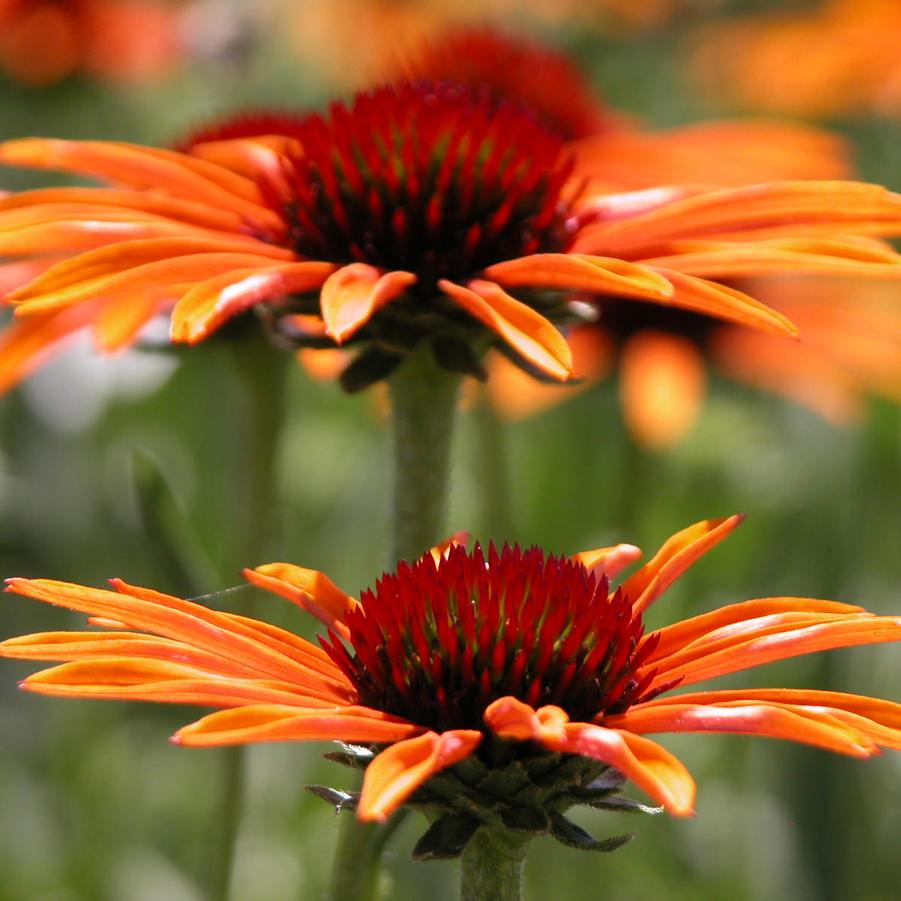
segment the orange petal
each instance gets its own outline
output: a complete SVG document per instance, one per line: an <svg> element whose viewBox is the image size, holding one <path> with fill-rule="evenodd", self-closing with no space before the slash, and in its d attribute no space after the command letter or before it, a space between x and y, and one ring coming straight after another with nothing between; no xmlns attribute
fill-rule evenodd
<svg viewBox="0 0 901 901"><path fill-rule="evenodd" d="M459 546L465 546L468 542L470 537L468 531L462 530L456 532L440 543L432 547L429 551L437 565L444 556L445 558L451 548Z"/></svg>
<svg viewBox="0 0 901 901"><path fill-rule="evenodd" d="M645 330L629 337L621 352L619 390L626 424L632 436L640 444L653 450L664 450L677 444L697 421L706 386L706 378L703 360L697 345L689 339L670 333Z"/></svg>
<svg viewBox="0 0 901 901"><path fill-rule="evenodd" d="M863 733L824 712L771 704L742 704L735 706L688 704L683 703L650 708L635 707L621 715L605 718L605 725L638 733L679 732L702 732L735 733L779 738L812 745L836 752L864 758L879 752L877 745Z"/></svg>
<svg viewBox="0 0 901 901"><path fill-rule="evenodd" d="M271 563L252 569L244 569L244 575L247 580L264 589L275 593L291 601L316 617L328 627L343 635L348 634L344 622L347 615L358 606L358 601L344 592L324 573L286 563Z"/></svg>
<svg viewBox="0 0 901 901"><path fill-rule="evenodd" d="M100 350L107 353L111 353L130 344L148 322L171 305L173 296L167 291L151 290L128 295L127 300L120 297L108 298L100 301L92 324L95 339ZM26 317L26 322L32 317ZM80 308L80 304L74 308Z"/></svg>
<svg viewBox="0 0 901 901"><path fill-rule="evenodd" d="M296 262L266 268L254 267L224 272L195 286L177 302L172 314L171 339L192 344L201 341L226 321L257 303L274 297L307 292L319 288L335 268L333 264L321 262Z"/></svg>
<svg viewBox="0 0 901 901"><path fill-rule="evenodd" d="M622 584L622 590L632 601L635 614L642 612L652 603L681 575L702 556L722 540L743 521L742 514L724 518L704 520L678 532L668 539L652 559Z"/></svg>
<svg viewBox="0 0 901 901"><path fill-rule="evenodd" d="M642 556L642 552L638 547L628 544L620 544L586 551L572 555L572 560L583 565L599 579L603 577L612 579Z"/></svg>
<svg viewBox="0 0 901 901"><path fill-rule="evenodd" d="M471 755L482 739L481 732L473 730L453 730L439 734L431 732L395 744L381 752L367 767L357 816L363 821L383 821L412 794L435 774Z"/></svg>
<svg viewBox="0 0 901 901"><path fill-rule="evenodd" d="M331 274L323 286L321 296L321 309L327 332L338 344L342 343L368 322L377 310L400 295L417 281L415 274L402 271L391 271L384 273L372 266L361 263L352 263L341 268Z"/></svg>
<svg viewBox="0 0 901 901"><path fill-rule="evenodd" d="M485 276L506 287L520 286L558 288L576 291L585 291L599 294L657 300L665 300L673 295L672 287L667 280L647 267L616 258L579 254L538 254L505 261L488 267L484 271Z"/></svg>
<svg viewBox="0 0 901 901"><path fill-rule="evenodd" d="M463 309L495 332L526 360L548 375L563 382L573 375L572 354L563 336L551 322L531 308L507 294L498 285L488 281L474 280L464 287L446 280L439 280L439 287Z"/></svg>
<svg viewBox="0 0 901 901"><path fill-rule="evenodd" d="M196 747L204 747L267 741L304 740L333 740L362 743L382 743L399 741L422 732L422 728L396 717L359 706L337 707L330 710L299 711L296 707L281 705L252 705L216 712L180 729L172 738L173 743Z"/></svg>
<svg viewBox="0 0 901 901"><path fill-rule="evenodd" d="M798 330L786 316L756 300L752 297L733 288L683 273L671 268L660 268L660 272L672 283L675 292L667 305L721 319L782 336L796 336Z"/></svg>
<svg viewBox="0 0 901 901"><path fill-rule="evenodd" d="M852 614L866 613L865 608L833 601L799 598L779 597L753 600L724 606L710 612L669 625L653 633L657 644L655 649L645 660L645 664L650 664L677 652L705 636L729 626L751 622L759 622L762 618L802 614L807 615Z"/></svg>
<svg viewBox="0 0 901 901"><path fill-rule="evenodd" d="M652 689L677 678L682 686L718 676L741 671L771 662L825 650L867 644L901 641L901 617L852 616L787 630L735 642L682 664L678 653L656 664L657 675L651 685Z"/></svg>
<svg viewBox="0 0 901 901"><path fill-rule="evenodd" d="M485 723L500 737L520 741L533 740L552 750L589 757L610 765L636 784L675 815L684 816L693 813L695 787L691 776L676 758L656 743L625 731L586 723L571 723L563 710L550 706L534 710L511 696L497 700L485 710Z"/></svg>

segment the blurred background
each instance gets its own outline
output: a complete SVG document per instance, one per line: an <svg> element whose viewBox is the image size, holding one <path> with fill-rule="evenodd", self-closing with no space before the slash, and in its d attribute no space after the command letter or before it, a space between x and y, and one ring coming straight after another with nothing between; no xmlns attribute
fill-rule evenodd
<svg viewBox="0 0 901 901"><path fill-rule="evenodd" d="M746 115L812 123L846 138L861 176L901 190L901 11L895 0L778 3L717 0L542 0L444 3L407 0L200 0L196 2L0 1L0 136L99 138L174 145L201 122L255 107L317 109L380 76L399 46L462 24L488 24L570 54L603 104L651 129ZM260 354L236 336L183 351L168 347L164 324L126 354L103 358L80 336L0 402L0 573L100 584L109 576L193 596L225 609L250 602L259 616L309 635L310 623L279 599L238 590L240 567L280 558L325 571L352 594L374 582L386 562L388 441L375 390L348 398L333 382L315 380L286 355L285 417L275 452L275 488L266 518L256 517L246 484L258 458L256 423L268 400L252 394L240 372ZM624 425L615 371L576 392L562 388L542 412L499 421L474 392L460 416L451 527L566 553L625 540L652 552L671 533L699 519L744 511L749 521L678 583L649 615L651 627L734 601L781 594L833 598L885 613L901 611L901 415L895 401L901 381L901 296L892 297L881 338L895 341L895 364L872 393L851 378L854 401L826 418L777 394L723 379L713 367L696 420L664 447L631 437ZM533 842L526 881L529 898L678 899L895 899L901 882L901 754L861 762L763 739L692 735L662 739L687 764L699 783L698 816L687 821L590 812L576 817L597 836L638 830L635 840L611 856L583 854L544 839ZM16 682L35 667L6 661L0 688L0 900L12 901L201 901L209 825L217 813L221 751L175 749L165 738L197 714L194 709L49 700L17 692ZM244 901L321 898L338 825L330 807L302 790L308 782L348 786L349 772L321 758L325 745L252 747L232 897ZM889 645L799 659L731 680L732 685L833 688L901 700L901 654ZM409 852L424 825L410 817L388 855L389 898L451 900L457 890L454 864L411 862ZM79 618L10 595L3 599L2 636L77 626ZM3 190L63 182L61 176L0 172ZM497 453L509 454L505 487L491 478ZM773 370L769 388L792 375ZM855 286L842 301L854 309Z"/></svg>

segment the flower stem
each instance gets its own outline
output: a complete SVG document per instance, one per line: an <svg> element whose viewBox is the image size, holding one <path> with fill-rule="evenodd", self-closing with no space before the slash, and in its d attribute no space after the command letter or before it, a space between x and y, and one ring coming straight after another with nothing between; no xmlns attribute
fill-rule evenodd
<svg viewBox="0 0 901 901"><path fill-rule="evenodd" d="M240 566L258 565L269 535L269 520L274 492L275 455L284 417L285 378L290 358L255 335L251 336L234 336L229 348L240 389L240 440L242 445L235 484L243 485L241 531L235 537L236 560L228 564L227 582L232 582ZM208 894L210 901L229 901L237 840L244 801L245 749L237 746L221 749L221 780L218 812L208 840L209 855ZM252 615L249 598L243 598L235 612L244 615Z"/></svg>
<svg viewBox="0 0 901 901"><path fill-rule="evenodd" d="M501 421L492 405L487 390L481 390L475 412L477 454L476 467L480 480L479 487L482 498L482 514L481 519L485 537L500 543L513 537L513 522L510 477L510 462L507 444L505 423Z"/></svg>
<svg viewBox="0 0 901 901"><path fill-rule="evenodd" d="M392 526L391 563L401 560L413 561L444 537L449 494L451 448L460 377L439 367L430 348L423 345L409 354L389 380L393 437L393 457L394 499ZM405 816L401 809L386 825L363 824L350 817L342 817L328 901L373 901L377 896L381 855L390 836Z"/></svg>
<svg viewBox="0 0 901 901"><path fill-rule="evenodd" d="M481 826L469 841L461 857L461 901L522 901L522 881L525 865L528 836L490 826Z"/></svg>
<svg viewBox="0 0 901 901"><path fill-rule="evenodd" d="M413 560L444 537L450 483L449 472L452 439L460 380L460 376L440 368L428 346L420 346L407 357L389 381L394 445L394 497L392 561Z"/></svg>

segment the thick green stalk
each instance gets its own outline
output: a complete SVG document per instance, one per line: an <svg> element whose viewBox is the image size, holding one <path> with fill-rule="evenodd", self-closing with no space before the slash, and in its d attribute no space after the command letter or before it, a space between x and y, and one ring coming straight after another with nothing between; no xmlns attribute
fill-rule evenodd
<svg viewBox="0 0 901 901"><path fill-rule="evenodd" d="M522 901L522 883L526 857L528 837L502 828L481 826L467 844L461 858L461 901Z"/></svg>
<svg viewBox="0 0 901 901"><path fill-rule="evenodd" d="M389 381L393 435L394 497L391 561L414 560L430 547L445 537L450 481L450 457L460 377L439 367L429 346L421 346L408 356Z"/></svg>
<svg viewBox="0 0 901 901"><path fill-rule="evenodd" d="M429 347L421 346L407 357L389 381L393 443L394 502L392 524L391 564L401 560L414 560L445 536L449 493L451 448L460 377L439 367ZM381 854L390 835L403 818L404 812L399 810L386 825L363 824L346 815L342 817L328 901L373 901L377 897Z"/></svg>
<svg viewBox="0 0 901 901"><path fill-rule="evenodd" d="M498 545L513 537L513 519L509 452L506 439L506 428L493 407L487 390L481 390L475 414L477 460L475 469L480 479L479 486L483 511L481 519L485 538L492 538Z"/></svg>
<svg viewBox="0 0 901 901"><path fill-rule="evenodd" d="M269 517L274 495L275 454L284 418L285 378L290 357L255 336L236 336L229 347L240 390L239 440L242 448L234 484L244 486L240 532L235 536L236 560L229 562L226 581L231 582L241 566L258 566L268 538ZM209 901L229 901L237 839L244 802L245 750L238 746L221 750L221 782L219 808L208 839ZM245 598L236 613L252 615L249 600Z"/></svg>

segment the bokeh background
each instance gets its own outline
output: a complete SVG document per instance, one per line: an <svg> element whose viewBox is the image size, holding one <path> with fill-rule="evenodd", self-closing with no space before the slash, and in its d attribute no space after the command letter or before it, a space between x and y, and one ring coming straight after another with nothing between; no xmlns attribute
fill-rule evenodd
<svg viewBox="0 0 901 901"><path fill-rule="evenodd" d="M255 465L255 431L261 402L237 375L247 348L239 340L211 342L184 352L167 347L164 329L124 356L102 359L80 340L1 401L0 423L0 573L96 583L113 576L230 606L251 603L261 616L303 632L310 627L297 610L238 586L240 566L281 558L326 571L351 593L375 581L386 555L388 441L375 392L347 398L334 384L311 380L287 355L287 414L276 452L276 489L264 533L248 539L248 475ZM637 449L623 429L612 378L529 420L490 428L476 404L462 413L455 457L452 527L565 552L626 540L652 552L669 534L698 519L744 510L749 521L677 584L650 614L651 626L744 598L794 594L860 602L882 614L901 610L901 414L893 402L873 396L855 426L838 429L798 406L712 377L700 421L681 443L664 454ZM544 839L534 841L526 875L528 898L681 899L891 901L901 885L901 754L861 762L763 739L687 735L663 740L687 763L699 782L698 816L686 822L590 812L578 819L597 836L637 830L637 838L613 856L583 854ZM210 825L217 815L222 751L176 749L165 738L196 713L192 709L50 700L18 693L15 682L34 668L8 661L0 679L0 900L14 901L201 901ZM420 30L444 27L450 4L348 0L159 3L167 17L162 43L146 66L109 65L138 53L118 43L48 75L41 56L55 47L46 23L34 50L23 53L14 4L0 4L0 136L38 135L172 144L199 122L254 105L317 108L366 81L394 42ZM823 48L824 3L602 0L574 3L452 3L454 19L484 18L569 52L609 104L659 126L752 112L753 95L730 92L715 52L749 13L777 13L799 42L786 78ZM330 807L302 790L308 782L347 786L348 772L320 758L325 746L277 745L249 749L246 797L232 895L236 901L321 898L338 825ZM862 175L901 190L901 119L887 62L867 91L821 76L821 102L778 111L831 127L851 139ZM733 684L836 688L901 700L901 653L889 645L800 659L732 680ZM413 864L408 854L423 824L409 819L388 854L388 898L454 898L457 878L452 863ZM1 637L74 625L77 618L9 595L2 602ZM507 495L484 491L486 468L499 449L508 454ZM53 176L0 173L4 189L48 183ZM728 56L729 70L755 61L753 42ZM852 74L877 52L875 42L839 70ZM253 543L266 547L261 560L242 556ZM129 26L125 36L148 38L150 27Z"/></svg>

